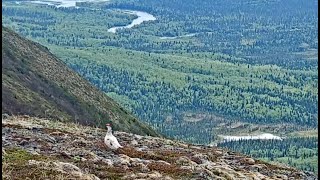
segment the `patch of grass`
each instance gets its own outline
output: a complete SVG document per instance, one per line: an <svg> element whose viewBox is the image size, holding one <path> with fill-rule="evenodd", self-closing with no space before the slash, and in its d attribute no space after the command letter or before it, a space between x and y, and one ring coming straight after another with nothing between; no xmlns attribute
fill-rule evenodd
<svg viewBox="0 0 320 180"><path fill-rule="evenodd" d="M165 174L177 177L190 177L191 175L191 171L179 168L178 166L174 165L170 165L163 163L153 162L147 165L147 167L151 170L153 170L161 172Z"/></svg>
<svg viewBox="0 0 320 180"><path fill-rule="evenodd" d="M2 163L2 179L6 179L9 180L13 179L17 180L34 179L64 179L68 176L62 174L59 172L48 169L41 169L41 171L38 167L32 166L28 166L28 161L31 160L44 161L48 161L49 159L48 157L40 155L34 155L24 150L16 148L11 148L13 149L5 149L5 153L6 152L3 156Z"/></svg>
<svg viewBox="0 0 320 180"><path fill-rule="evenodd" d="M121 177L125 176L128 170L123 169L124 168L116 167L112 167L102 162L83 161L79 161L74 159L72 163L82 169L86 169L88 172L89 173L94 174L101 179L116 180L121 179ZM129 170L129 171L133 171L131 170Z"/></svg>
<svg viewBox="0 0 320 180"><path fill-rule="evenodd" d="M18 164L24 164L28 162L28 160L33 160L31 159L38 160L43 159L42 157L37 155L33 155L24 150L15 148L11 149L6 149L6 153L3 158L4 162L8 162Z"/></svg>
<svg viewBox="0 0 320 180"><path fill-rule="evenodd" d="M164 158L165 160L166 161L172 163L174 163L177 158L182 156L186 156L189 154L185 152L175 151L163 150L159 150L154 152L158 155L156 156L160 156Z"/></svg>
<svg viewBox="0 0 320 180"><path fill-rule="evenodd" d="M163 155L153 154L149 154L145 152L141 151L138 151L133 148L129 147L124 147L126 148L121 149L121 153L122 153L130 157L135 158L145 159L154 160L161 160L165 161L169 158L168 157L162 156Z"/></svg>
<svg viewBox="0 0 320 180"><path fill-rule="evenodd" d="M301 131L296 131L288 134L288 136L293 137L318 137L318 129L313 129L309 130Z"/></svg>

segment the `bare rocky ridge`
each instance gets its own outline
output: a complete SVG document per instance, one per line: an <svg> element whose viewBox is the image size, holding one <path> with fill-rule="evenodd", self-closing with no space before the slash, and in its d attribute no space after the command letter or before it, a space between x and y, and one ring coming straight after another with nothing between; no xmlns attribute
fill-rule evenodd
<svg viewBox="0 0 320 180"><path fill-rule="evenodd" d="M2 174L3 179L26 179L27 177L33 179L90 179L94 180L103 179L212 179L318 179L313 173L299 171L293 168L280 165L272 165L240 154L215 147L200 146L192 145L166 139L139 135L122 132L114 132L120 143L125 148L115 151L111 151L104 145L103 139L107 130L71 123L64 123L26 116L6 116L2 117Z"/></svg>

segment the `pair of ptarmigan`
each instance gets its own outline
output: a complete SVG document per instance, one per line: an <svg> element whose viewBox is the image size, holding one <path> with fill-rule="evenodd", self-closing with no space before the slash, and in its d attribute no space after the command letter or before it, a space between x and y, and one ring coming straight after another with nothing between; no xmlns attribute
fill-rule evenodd
<svg viewBox="0 0 320 180"><path fill-rule="evenodd" d="M104 141L107 146L108 147L113 150L118 150L116 149L121 148L124 146L121 146L116 138L112 133L112 131L111 124L106 124L107 130L107 131Z"/></svg>

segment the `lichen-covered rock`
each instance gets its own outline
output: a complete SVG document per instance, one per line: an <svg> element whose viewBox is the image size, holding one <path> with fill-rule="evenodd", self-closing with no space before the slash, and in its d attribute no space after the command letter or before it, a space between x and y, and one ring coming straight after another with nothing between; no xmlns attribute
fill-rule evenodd
<svg viewBox="0 0 320 180"><path fill-rule="evenodd" d="M64 162L58 162L60 161L55 162L51 161L47 162L42 161L30 160L28 162L29 167L30 166L35 166L41 170L57 171L57 172L68 175L70 177L72 177L81 180L99 180L101 179L92 174L83 173L81 169L73 164Z"/></svg>
<svg viewBox="0 0 320 180"><path fill-rule="evenodd" d="M134 140L133 140L129 143L133 146L137 146L138 145L138 141Z"/></svg>
<svg viewBox="0 0 320 180"><path fill-rule="evenodd" d="M252 171L259 172L260 171L264 169L265 168L266 168L268 167L264 164L255 164L251 166L250 165L249 170Z"/></svg>
<svg viewBox="0 0 320 180"><path fill-rule="evenodd" d="M176 164L182 166L194 166L197 164L195 162L191 161L188 157L184 156L179 157L176 161Z"/></svg>
<svg viewBox="0 0 320 180"><path fill-rule="evenodd" d="M254 165L255 164L255 160L251 158L244 158L240 160L242 161L240 162L245 163L250 165Z"/></svg>

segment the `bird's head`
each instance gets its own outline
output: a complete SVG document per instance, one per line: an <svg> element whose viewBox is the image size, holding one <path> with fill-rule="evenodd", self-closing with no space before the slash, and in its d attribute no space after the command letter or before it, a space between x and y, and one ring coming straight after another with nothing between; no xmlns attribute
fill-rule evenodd
<svg viewBox="0 0 320 180"><path fill-rule="evenodd" d="M111 124L109 122L108 124L107 122L106 127L108 131L106 132L111 133L112 131Z"/></svg>
<svg viewBox="0 0 320 180"><path fill-rule="evenodd" d="M106 127L111 127L111 125L112 124L108 123L107 122Z"/></svg>

